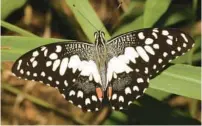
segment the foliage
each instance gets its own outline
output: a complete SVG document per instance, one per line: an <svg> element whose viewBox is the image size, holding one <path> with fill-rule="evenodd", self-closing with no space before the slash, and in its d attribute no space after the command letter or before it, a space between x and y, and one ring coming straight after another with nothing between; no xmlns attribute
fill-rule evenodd
<svg viewBox="0 0 202 126"><path fill-rule="evenodd" d="M144 113L150 113L146 118L144 114L131 114L130 111L120 112L113 112L108 120L103 124L126 124L131 121L131 123L134 122L129 115L136 116L139 120L143 121L147 121L148 124L158 124L157 122L149 120L149 118L153 119L151 114L157 112L158 117L162 117L171 119L171 123L167 122L167 124L187 124L185 123L195 124L195 121L191 121L189 117L191 117L184 114L179 114L179 110L175 110L168 106L161 103L162 100L167 97L171 94L175 94L200 100L201 98L201 78L200 71L201 67L192 65L201 61L201 53L200 49L201 41L200 37L193 36L196 43L196 46L189 52L185 55L173 61L167 69L151 81L149 88L146 92L148 95L134 103L131 109L133 111L144 112L145 110L149 110ZM123 13L121 18L122 24L113 29L113 33L108 32L92 7L88 1L64 0L69 7L75 16L76 20L80 26L84 33L90 41L94 41L93 33L98 29L103 28L107 39L111 36L115 36L122 33L129 31L143 28L148 27L182 27L179 23L185 22L186 25L193 25L194 22L192 18L196 16L196 7L197 1L193 0L193 7L188 7L183 11L174 4L169 0L145 0L147 1L132 0L128 10L124 13ZM7 0L2 0L2 6L7 6L2 9L2 19L1 26L4 27L21 35L25 37L15 36L1 36L3 50L2 51L2 61L13 61L21 55L33 48L45 44L53 42L62 41L67 41L69 40L50 38L46 39L39 37L28 31L22 29L2 20L17 8L25 3L23 0L21 5L14 3L10 3L4 2ZM137 3L141 3L141 8L137 8L140 10L134 12L133 9ZM180 117L181 121L174 123L176 121L172 115ZM161 112L156 109L152 110L155 105L161 108ZM192 20L191 24L188 23ZM158 121L161 122L162 125L162 121Z"/></svg>

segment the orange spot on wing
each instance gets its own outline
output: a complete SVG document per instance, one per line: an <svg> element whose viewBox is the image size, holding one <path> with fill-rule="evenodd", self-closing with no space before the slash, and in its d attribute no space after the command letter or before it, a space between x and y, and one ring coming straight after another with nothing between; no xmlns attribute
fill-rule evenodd
<svg viewBox="0 0 202 126"><path fill-rule="evenodd" d="M111 99L112 93L112 87L108 87L107 93L109 101Z"/></svg>
<svg viewBox="0 0 202 126"><path fill-rule="evenodd" d="M100 101L102 101L103 97L103 93L101 88L96 88L96 93Z"/></svg>

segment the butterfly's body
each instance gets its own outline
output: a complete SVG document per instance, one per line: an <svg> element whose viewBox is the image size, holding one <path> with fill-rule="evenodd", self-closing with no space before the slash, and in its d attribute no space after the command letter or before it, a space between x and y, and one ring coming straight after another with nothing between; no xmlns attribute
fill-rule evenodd
<svg viewBox="0 0 202 126"><path fill-rule="evenodd" d="M179 31L176 29L164 29L157 28L153 29L143 29L126 33L113 38L108 41L105 41L103 32L98 30L95 34L95 43L93 44L86 42L73 41L48 44L34 49L28 52L17 60L13 66L12 71L18 77L25 79L38 81L53 87L57 88L64 98L78 107L88 111L98 111L102 106L102 98L107 97L112 107L112 109L119 110L126 108L136 99L143 95L148 86L150 78L163 70L168 63L179 56L184 54L194 46L194 42L190 36L183 32ZM107 96L103 95L107 92Z"/></svg>
<svg viewBox="0 0 202 126"><path fill-rule="evenodd" d="M100 75L102 90L105 91L107 87L107 73L106 75L107 71L107 51L108 51L106 47L106 42L104 38L104 33L101 31L97 31L95 34L95 53L96 55L95 60L98 71Z"/></svg>

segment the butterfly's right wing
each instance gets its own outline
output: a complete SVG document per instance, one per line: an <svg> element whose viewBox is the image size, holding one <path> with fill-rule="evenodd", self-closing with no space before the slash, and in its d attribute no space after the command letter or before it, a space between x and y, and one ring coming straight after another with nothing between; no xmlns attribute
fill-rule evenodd
<svg viewBox="0 0 202 126"><path fill-rule="evenodd" d="M90 111L94 111L98 110L101 106L101 104L96 94L96 87L100 87L100 76L97 69L95 62L93 61L94 57L92 54L94 54L94 47L92 44L81 42L62 42L58 43L54 43L42 46L34 49L28 52L19 58L14 64L12 68L12 72L18 77L24 79L38 81L44 83L53 87L57 88L63 96L70 102L85 110Z"/></svg>
<svg viewBox="0 0 202 126"><path fill-rule="evenodd" d="M135 99L139 98L143 93L148 86L149 78L156 75L158 72L162 71L165 66L171 61L181 55L182 55L188 51L194 46L194 42L192 38L187 34L183 32L176 29L172 29L170 28L166 29L156 28L148 28L150 29L145 29L129 32L118 36L112 39L107 43L108 51L108 58L107 77L108 83L112 88L112 97L110 100L113 109L121 109L125 108Z"/></svg>

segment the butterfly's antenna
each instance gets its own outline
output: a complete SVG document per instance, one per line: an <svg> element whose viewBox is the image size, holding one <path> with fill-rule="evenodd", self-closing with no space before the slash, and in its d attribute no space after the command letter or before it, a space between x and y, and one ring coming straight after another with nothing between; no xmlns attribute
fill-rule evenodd
<svg viewBox="0 0 202 126"><path fill-rule="evenodd" d="M121 6L122 5L122 1L120 1L118 6L113 12L113 13L118 10ZM106 23L107 25L109 22L112 18L112 15L110 18L109 17ZM100 29L101 31L104 27L104 26Z"/></svg>
<svg viewBox="0 0 202 126"><path fill-rule="evenodd" d="M73 6L80 15L90 23L88 24L90 24L94 27L97 32L99 30L85 17L76 7L74 3Z"/></svg>

